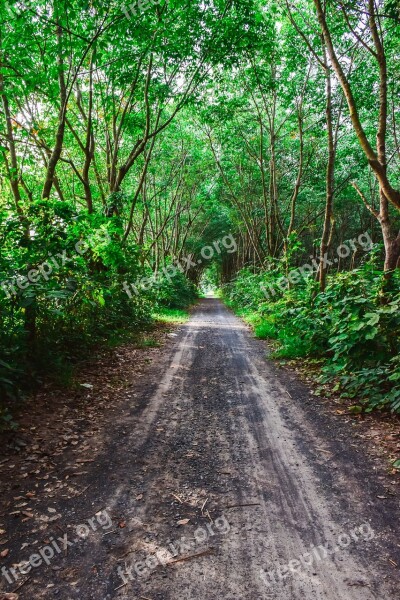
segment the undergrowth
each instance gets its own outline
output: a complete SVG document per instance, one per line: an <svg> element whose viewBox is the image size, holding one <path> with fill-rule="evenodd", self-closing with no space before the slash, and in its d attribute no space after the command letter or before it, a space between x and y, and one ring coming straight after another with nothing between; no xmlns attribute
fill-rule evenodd
<svg viewBox="0 0 400 600"><path fill-rule="evenodd" d="M229 305L233 308L252 325L258 338L275 340L276 347L273 356L282 359L306 358L323 360L319 379L322 384L331 384L333 390L352 405L351 410L357 412L387 409L400 414L400 278L398 272L393 276L389 284L373 264L366 264L358 269L329 276L325 292L319 292L318 283L311 277L305 278L289 289L281 290L276 284L281 275L275 271L253 273L246 269L242 270L233 282L224 287L224 296ZM265 290L274 290L267 298ZM390 284L390 296L386 291Z"/></svg>

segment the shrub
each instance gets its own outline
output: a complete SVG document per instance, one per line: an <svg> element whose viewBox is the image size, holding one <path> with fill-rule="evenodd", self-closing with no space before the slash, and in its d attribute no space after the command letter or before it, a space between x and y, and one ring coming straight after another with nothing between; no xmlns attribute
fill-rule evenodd
<svg viewBox="0 0 400 600"><path fill-rule="evenodd" d="M224 287L224 294L230 304L248 313L252 312L257 315L255 332L258 337L275 339L279 343L275 355L281 358L316 357L324 360L322 382L336 381L336 388L344 398L356 398L360 405L369 411L375 408L389 408L400 413L400 361L398 356L400 349L400 277L397 272L392 278L390 296L386 292L387 283L382 274L372 264L366 264L358 270L330 275L325 293L319 293L317 282L312 277L305 278L291 288L282 289L277 284L281 275L275 271L253 273L247 270L241 271L235 281ZM274 291L267 300L261 289Z"/></svg>

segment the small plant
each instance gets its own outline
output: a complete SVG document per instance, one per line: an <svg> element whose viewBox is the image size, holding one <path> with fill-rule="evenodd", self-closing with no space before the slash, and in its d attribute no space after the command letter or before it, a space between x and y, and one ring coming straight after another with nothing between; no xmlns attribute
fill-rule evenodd
<svg viewBox="0 0 400 600"><path fill-rule="evenodd" d="M18 429L18 425L16 421L14 421L13 417L9 411L8 409L4 408L5 409L0 409L0 431L14 431Z"/></svg>
<svg viewBox="0 0 400 600"><path fill-rule="evenodd" d="M152 348L159 347L160 345L160 343L156 340L152 338L145 338L138 342L137 345L140 348Z"/></svg>

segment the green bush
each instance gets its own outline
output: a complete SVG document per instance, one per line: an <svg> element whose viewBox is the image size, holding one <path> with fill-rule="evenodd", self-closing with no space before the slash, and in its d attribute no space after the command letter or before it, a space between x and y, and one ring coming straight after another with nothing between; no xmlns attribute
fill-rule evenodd
<svg viewBox="0 0 400 600"><path fill-rule="evenodd" d="M196 289L181 272L170 280L163 279L160 285L143 294L128 296L123 286L124 281L133 282L148 274L141 264L140 248L130 242L123 243L123 226L120 218L76 213L72 206L63 202L33 202L30 208L30 226L34 234L27 240L19 219L4 219L0 225L0 236L4 241L0 258L0 283L5 282L0 291L0 406L10 406L20 396L21 390L29 390L40 383L44 375L64 379L73 364L97 347L130 331L141 328L152 321L152 314L158 307L184 308L194 300ZM26 277L31 270L45 269L33 284L16 286L15 277Z"/></svg>
<svg viewBox="0 0 400 600"><path fill-rule="evenodd" d="M319 293L317 282L309 276L290 288L281 289L277 283L281 276L277 270L255 273L245 270L240 272L234 282L224 287L224 293L229 303L249 316L251 313L257 337L275 339L279 344L274 356L282 358L310 357L322 359L324 364L321 378L322 382L334 381L343 398L354 399L367 411L377 408L388 408L400 413L400 278L398 272L392 277L390 294L387 293L387 282L373 264L366 264L359 269L329 276L325 293ZM270 293L267 299L263 289Z"/></svg>
<svg viewBox="0 0 400 600"><path fill-rule="evenodd" d="M196 287L184 274L179 271L174 276L168 277L163 276L159 278L159 283L154 289L154 301L160 308L165 307L173 309L183 309L193 303L198 294Z"/></svg>

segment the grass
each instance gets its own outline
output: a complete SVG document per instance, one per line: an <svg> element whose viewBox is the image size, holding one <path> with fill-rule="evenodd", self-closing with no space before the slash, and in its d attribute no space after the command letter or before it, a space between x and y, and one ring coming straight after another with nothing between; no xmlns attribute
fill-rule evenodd
<svg viewBox="0 0 400 600"><path fill-rule="evenodd" d="M152 338L144 338L136 342L137 347L140 348L152 348L159 347L160 343L156 340Z"/></svg>
<svg viewBox="0 0 400 600"><path fill-rule="evenodd" d="M181 309L175 309L163 308L152 314L152 318L157 322L175 324L182 324L188 321L189 317L189 311Z"/></svg>
<svg viewBox="0 0 400 600"><path fill-rule="evenodd" d="M134 330L122 330L115 333L112 338L108 340L108 345L111 347L117 347L123 343L128 342L134 343L137 348L152 348L159 347L160 343L151 336L151 332L155 325L158 323L177 325L185 323L189 318L189 314L187 310L179 309L160 308L151 315L153 322L147 323L143 323L139 329L135 328Z"/></svg>
<svg viewBox="0 0 400 600"><path fill-rule="evenodd" d="M219 288L213 291L215 297L221 299L223 299L223 293L221 288Z"/></svg>
<svg viewBox="0 0 400 600"><path fill-rule="evenodd" d="M229 302L226 298L222 297L224 302L236 315L242 319L254 329L256 336L264 339L266 338L262 335L258 335L256 330L260 329L260 334L261 334L261 327L263 323L262 319L258 313L253 311L248 308L238 307L235 303Z"/></svg>
<svg viewBox="0 0 400 600"><path fill-rule="evenodd" d="M272 339L276 338L276 330L273 324L267 321L263 320L263 321L254 324L255 337L262 339Z"/></svg>
<svg viewBox="0 0 400 600"><path fill-rule="evenodd" d="M274 320L274 315L262 316L257 312L248 308L238 307L236 303L231 302L223 297L225 304L231 308L235 313L239 317L252 327L255 337L264 340L268 340L271 348L270 358L281 360L286 359L307 358L310 353L309 343L302 341L297 335L293 335L290 326L278 330Z"/></svg>

